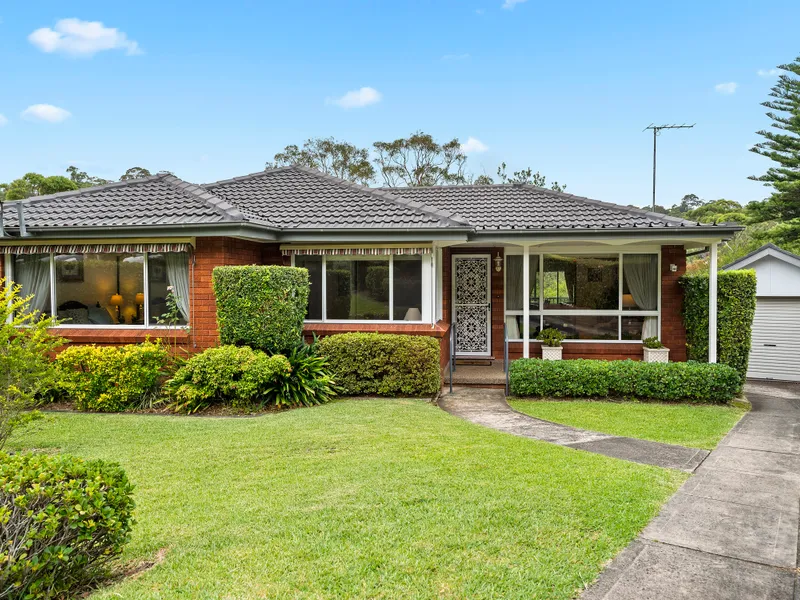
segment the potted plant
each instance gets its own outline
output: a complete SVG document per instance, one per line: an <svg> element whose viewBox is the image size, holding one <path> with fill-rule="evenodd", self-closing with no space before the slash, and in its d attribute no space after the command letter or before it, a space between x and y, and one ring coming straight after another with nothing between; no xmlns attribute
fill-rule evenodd
<svg viewBox="0 0 800 600"><path fill-rule="evenodd" d="M669 360L669 349L664 346L657 337L650 337L643 340L644 356L644 362L661 363L667 363Z"/></svg>
<svg viewBox="0 0 800 600"><path fill-rule="evenodd" d="M547 328L542 330L536 338L542 343L542 358L545 360L561 360L563 349L561 345L566 336L559 330L551 328Z"/></svg>

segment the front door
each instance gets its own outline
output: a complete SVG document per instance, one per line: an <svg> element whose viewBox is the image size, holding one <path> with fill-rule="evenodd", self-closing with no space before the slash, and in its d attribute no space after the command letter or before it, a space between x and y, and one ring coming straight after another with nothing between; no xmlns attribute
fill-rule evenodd
<svg viewBox="0 0 800 600"><path fill-rule="evenodd" d="M455 355L474 356L489 356L491 352L490 330L491 302L490 287L491 255L453 255L453 306L455 329Z"/></svg>

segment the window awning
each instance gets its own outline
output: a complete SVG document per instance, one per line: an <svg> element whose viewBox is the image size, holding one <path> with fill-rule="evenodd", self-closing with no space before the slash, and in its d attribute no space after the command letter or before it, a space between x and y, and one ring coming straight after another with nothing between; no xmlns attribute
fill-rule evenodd
<svg viewBox="0 0 800 600"><path fill-rule="evenodd" d="M281 253L286 256L296 255L349 255L372 256L399 255L408 255L429 254L433 251L431 247L406 247L397 246L393 247L281 247Z"/></svg>
<svg viewBox="0 0 800 600"><path fill-rule="evenodd" d="M182 242L180 243L132 243L126 244L122 243L110 244L40 244L18 245L6 245L0 246L0 254L46 254L50 253L63 254L95 254L118 253L138 253L189 252L193 249L190 243Z"/></svg>

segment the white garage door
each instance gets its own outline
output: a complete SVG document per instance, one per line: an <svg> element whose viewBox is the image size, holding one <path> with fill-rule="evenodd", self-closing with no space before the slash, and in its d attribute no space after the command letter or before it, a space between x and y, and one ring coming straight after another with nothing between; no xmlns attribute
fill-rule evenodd
<svg viewBox="0 0 800 600"><path fill-rule="evenodd" d="M758 297L752 333L752 346L747 377L758 378L769 378L783 380L800 381L800 298Z"/></svg>

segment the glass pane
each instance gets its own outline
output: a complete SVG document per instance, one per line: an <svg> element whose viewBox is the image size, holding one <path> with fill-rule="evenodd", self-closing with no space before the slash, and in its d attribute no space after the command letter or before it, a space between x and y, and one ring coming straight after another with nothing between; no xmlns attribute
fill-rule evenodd
<svg viewBox="0 0 800 600"><path fill-rule="evenodd" d="M326 311L327 319L366 320L389 320L389 260L371 260L343 259L328 257L326 267Z"/></svg>
<svg viewBox="0 0 800 600"><path fill-rule="evenodd" d="M188 324L189 305L188 255L184 253L161 253L148 255L148 273L150 324L173 325L184 325ZM135 301L138 310L136 322L142 323L144 318L143 307L143 296L136 295ZM168 307L167 299L170 289L175 302L174 310Z"/></svg>
<svg viewBox="0 0 800 600"><path fill-rule="evenodd" d="M393 300L393 320L418 321L422 320L422 257L418 255L399 255L393 257L393 289L394 293Z"/></svg>
<svg viewBox="0 0 800 600"><path fill-rule="evenodd" d="M624 254L623 259L623 291L622 304L623 310L658 310L658 281L659 275L657 254Z"/></svg>
<svg viewBox="0 0 800 600"><path fill-rule="evenodd" d="M622 340L641 340L658 336L658 318L654 316L650 317L634 316L622 315Z"/></svg>
<svg viewBox="0 0 800 600"><path fill-rule="evenodd" d="M519 255L508 255L506 258L506 306L507 310L523 310L523 256ZM530 255L530 262L529 266L531 295L530 296L530 308L537 311L539 307L539 280L538 276L539 268L539 255Z"/></svg>
<svg viewBox="0 0 800 600"><path fill-rule="evenodd" d="M322 256L295 256L295 267L305 268L309 271L310 289L308 307L306 318L312 320L322 320Z"/></svg>
<svg viewBox="0 0 800 600"><path fill-rule="evenodd" d="M619 302L619 260L617 255L580 256L572 255L551 255L544 258L544 292L546 309L617 310Z"/></svg>
<svg viewBox="0 0 800 600"><path fill-rule="evenodd" d="M567 339L608 340L618 340L619 316L587 315L573 315L557 316L544 315L544 327L557 329L563 332Z"/></svg>
<svg viewBox="0 0 800 600"><path fill-rule="evenodd" d="M55 256L57 316L70 325L90 325L133 324L141 322L143 315L141 304L137 305L137 300L143 299L144 281L143 267L144 257L140 254L69 254Z"/></svg>
<svg viewBox="0 0 800 600"><path fill-rule="evenodd" d="M25 297L33 295L30 304L30 312L37 312L49 317L51 312L51 289L50 258L49 254L31 254L29 255L17 255L13 257L13 273L15 282L21 286L21 295Z"/></svg>
<svg viewBox="0 0 800 600"><path fill-rule="evenodd" d="M523 329L524 319L522 315L510 315L506 317L507 334L509 340L522 340L524 333ZM540 331L540 317L537 315L529 317L530 329L530 339L532 340L536 338Z"/></svg>

